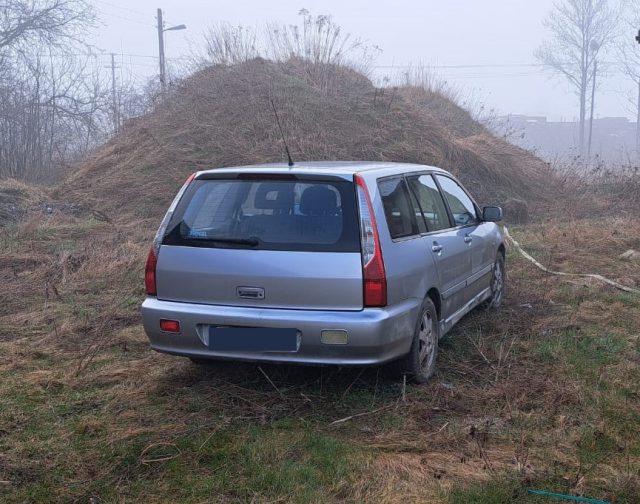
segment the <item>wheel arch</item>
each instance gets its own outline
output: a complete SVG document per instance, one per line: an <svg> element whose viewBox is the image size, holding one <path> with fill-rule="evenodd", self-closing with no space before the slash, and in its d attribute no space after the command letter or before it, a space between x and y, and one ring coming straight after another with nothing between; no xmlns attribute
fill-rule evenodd
<svg viewBox="0 0 640 504"><path fill-rule="evenodd" d="M441 320L442 314L442 301L440 293L437 288L433 287L427 291L426 297L431 299L435 306L438 320Z"/></svg>

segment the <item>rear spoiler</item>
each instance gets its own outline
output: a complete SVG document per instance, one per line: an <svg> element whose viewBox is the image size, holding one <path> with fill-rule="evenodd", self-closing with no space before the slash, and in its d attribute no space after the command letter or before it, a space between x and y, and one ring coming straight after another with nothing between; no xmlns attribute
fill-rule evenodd
<svg viewBox="0 0 640 504"><path fill-rule="evenodd" d="M257 171L249 171L231 172L220 170L219 172L215 171L200 172L196 175L195 180L270 180L278 181L279 180L302 180L325 181L344 181L353 182L353 175L344 175L320 173L288 173L285 171L278 171L276 172L263 170Z"/></svg>

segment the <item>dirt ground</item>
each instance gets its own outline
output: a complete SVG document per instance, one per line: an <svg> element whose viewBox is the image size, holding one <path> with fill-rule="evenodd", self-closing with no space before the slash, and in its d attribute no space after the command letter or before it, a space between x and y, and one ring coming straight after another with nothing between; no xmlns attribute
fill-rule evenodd
<svg viewBox="0 0 640 504"><path fill-rule="evenodd" d="M153 226L143 219L129 225L109 223L92 213L36 212L19 225L0 229L0 494L1 502L221 502L442 502L454 503L551 502L528 493L531 488L587 496L617 503L640 503L640 298L588 279L551 277L508 249L508 293L500 312L475 311L441 342L438 373L426 386L405 385L389 376L384 368L344 369L223 363L207 366L150 351L138 317L143 293L142 269ZM632 217L550 222L509 229L522 246L543 264L565 271L599 273L630 286L640 286L640 263L618 258L627 249L640 250L640 228Z"/></svg>

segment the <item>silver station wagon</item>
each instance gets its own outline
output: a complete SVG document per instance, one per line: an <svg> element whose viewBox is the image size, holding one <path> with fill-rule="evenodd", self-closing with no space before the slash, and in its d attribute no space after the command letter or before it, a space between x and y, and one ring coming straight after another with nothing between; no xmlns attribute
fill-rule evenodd
<svg viewBox="0 0 640 504"><path fill-rule="evenodd" d="M479 208L469 194L451 174L434 167L410 164L359 162L308 162L289 167L285 163L215 169L192 174L177 195L161 224L146 263L145 278L147 297L142 306L143 325L154 350L188 357L197 362L222 359L330 365L374 365L394 361L400 371L418 382L424 382L434 373L439 339L463 316L477 306L499 307L504 296L505 246L496 222L503 218L500 207Z"/></svg>

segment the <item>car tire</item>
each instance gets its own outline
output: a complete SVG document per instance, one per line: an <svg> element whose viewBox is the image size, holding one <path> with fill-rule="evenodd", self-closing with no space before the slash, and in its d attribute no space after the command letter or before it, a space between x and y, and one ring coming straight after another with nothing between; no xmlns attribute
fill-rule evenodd
<svg viewBox="0 0 640 504"><path fill-rule="evenodd" d="M505 265L505 260L503 254L499 252L493 266L490 288L491 286L491 295L484 303L485 309L492 310L498 309L502 305L505 294L505 282L506 278Z"/></svg>
<svg viewBox="0 0 640 504"><path fill-rule="evenodd" d="M400 376L404 375L413 382L421 384L427 382L435 372L438 351L439 331L439 324L436 307L430 298L426 298L422 304L413 337L411 348L408 354L396 362L396 369Z"/></svg>

